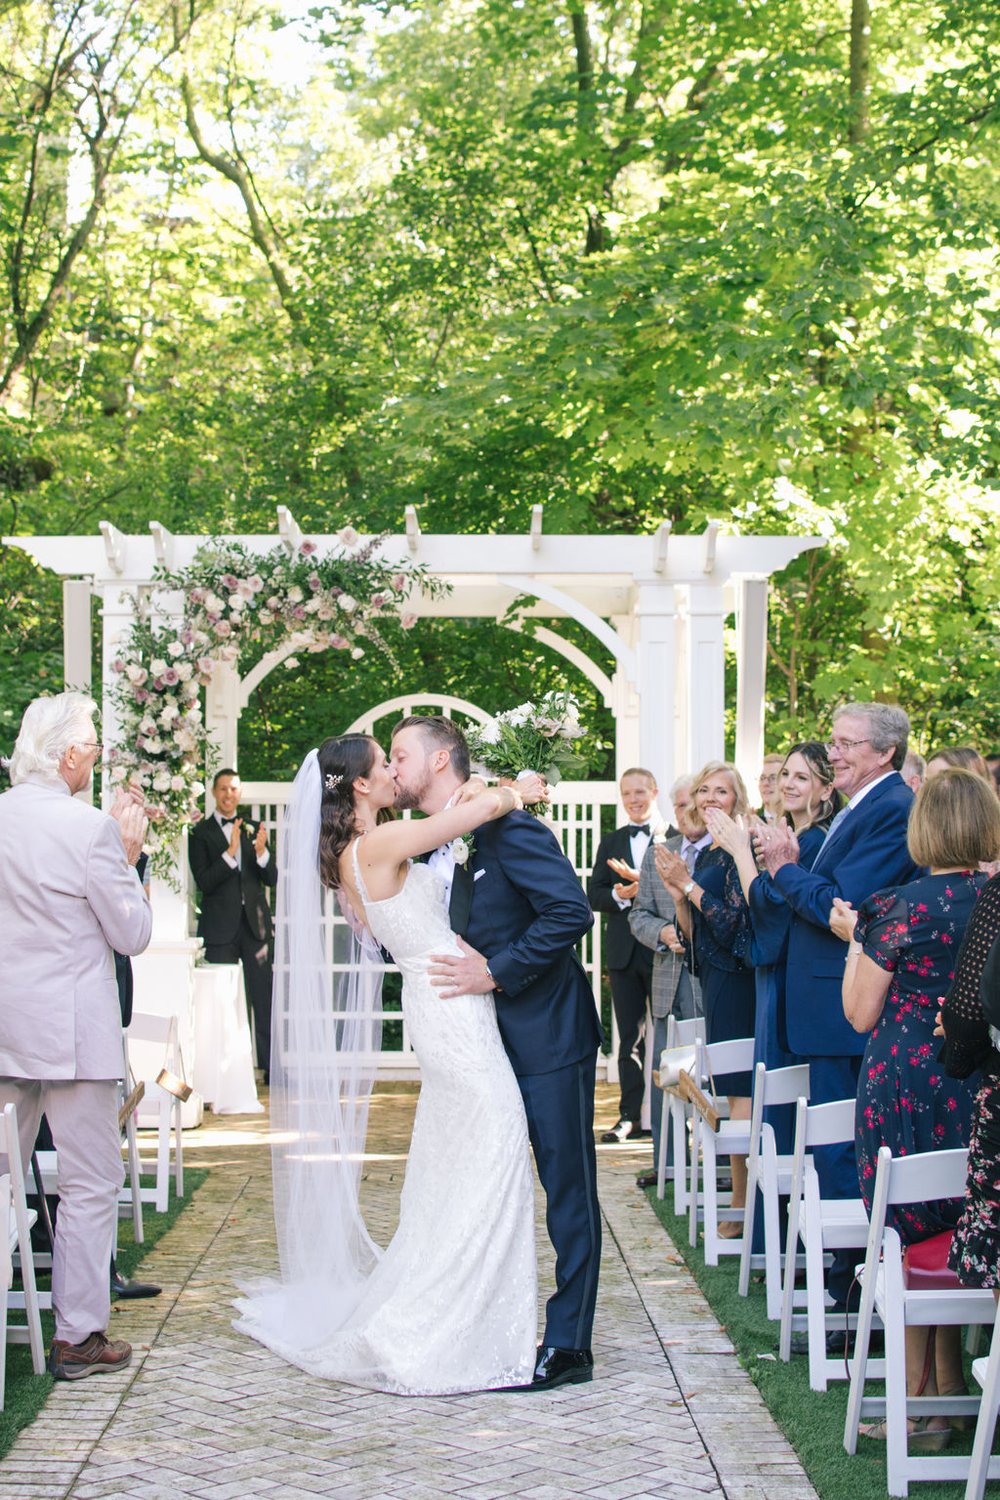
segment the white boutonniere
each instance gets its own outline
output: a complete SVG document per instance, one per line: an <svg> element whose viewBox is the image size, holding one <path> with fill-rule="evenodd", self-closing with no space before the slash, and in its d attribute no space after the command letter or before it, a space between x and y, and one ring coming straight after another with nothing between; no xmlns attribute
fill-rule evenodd
<svg viewBox="0 0 1000 1500"><path fill-rule="evenodd" d="M451 843L450 848L455 864L462 866L466 865L471 856L475 852L474 837L471 832L454 839Z"/></svg>

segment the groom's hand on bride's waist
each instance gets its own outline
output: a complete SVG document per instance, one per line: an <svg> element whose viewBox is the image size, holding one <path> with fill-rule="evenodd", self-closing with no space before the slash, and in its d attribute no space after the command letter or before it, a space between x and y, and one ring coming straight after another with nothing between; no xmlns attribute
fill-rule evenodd
<svg viewBox="0 0 1000 1500"><path fill-rule="evenodd" d="M432 956L428 968L429 978L444 999L470 994L485 994L494 991L497 986L488 969L486 958L458 936L456 940L461 950L461 956L450 954Z"/></svg>

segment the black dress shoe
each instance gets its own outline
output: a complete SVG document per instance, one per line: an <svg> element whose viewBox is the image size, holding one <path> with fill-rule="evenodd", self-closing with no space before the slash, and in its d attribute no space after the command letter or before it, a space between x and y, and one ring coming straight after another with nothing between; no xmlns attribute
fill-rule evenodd
<svg viewBox="0 0 1000 1500"><path fill-rule="evenodd" d="M841 1328L827 1331L825 1342L825 1351L828 1358L841 1358L847 1353L854 1355L855 1330L850 1330L850 1350L848 1350L848 1332ZM792 1334L790 1352L794 1355L809 1353L808 1335L807 1330ZM882 1329L872 1329L869 1344L869 1354L880 1355L884 1352L884 1335Z"/></svg>
<svg viewBox="0 0 1000 1500"><path fill-rule="evenodd" d="M639 1175L636 1180L636 1185L640 1190L657 1185L658 1175L656 1169Z"/></svg>
<svg viewBox="0 0 1000 1500"><path fill-rule="evenodd" d="M592 1380L594 1363L592 1353L589 1349L583 1350L563 1349L551 1346L540 1346L532 1383L517 1389L535 1391L553 1388L563 1384L588 1382Z"/></svg>
<svg viewBox="0 0 1000 1500"><path fill-rule="evenodd" d="M603 1144L630 1143L640 1139L647 1139L651 1137L651 1131L643 1129L640 1123L621 1118L612 1129L603 1133L600 1139Z"/></svg>
<svg viewBox="0 0 1000 1500"><path fill-rule="evenodd" d="M162 1288L154 1284L141 1282L124 1276L114 1268L110 1280L110 1287L112 1296L122 1299L139 1299L155 1297L161 1294Z"/></svg>

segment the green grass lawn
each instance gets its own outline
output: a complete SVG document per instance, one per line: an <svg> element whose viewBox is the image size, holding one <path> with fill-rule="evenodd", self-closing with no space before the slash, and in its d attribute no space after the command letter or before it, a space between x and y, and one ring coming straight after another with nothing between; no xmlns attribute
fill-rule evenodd
<svg viewBox="0 0 1000 1500"><path fill-rule="evenodd" d="M32 1370L30 1350L27 1344L8 1344L6 1354L6 1385L4 1409L0 1414L0 1459L7 1453L19 1431L33 1420L41 1409L54 1382L48 1372L36 1377ZM185 1169L185 1198L177 1200L171 1178L168 1212L158 1215L147 1203L143 1212L145 1239L141 1246L134 1243L131 1217L120 1221L117 1264L123 1275L132 1276L146 1254L169 1229L191 1199L192 1194L207 1178L207 1171L200 1169ZM46 1352L53 1335L53 1318L51 1312L42 1312L41 1319ZM143 1186L152 1186L156 1179L143 1176ZM39 1278L40 1285L47 1288L49 1283L47 1277ZM23 1315L14 1313L13 1318L20 1319Z"/></svg>
<svg viewBox="0 0 1000 1500"><path fill-rule="evenodd" d="M739 1257L723 1258L718 1267L705 1266L700 1243L697 1249L689 1247L687 1219L673 1215L670 1183L666 1198L658 1203L653 1189L648 1190L651 1203L735 1346L741 1365L749 1372L776 1421L795 1448L821 1500L883 1500L887 1493L884 1445L860 1438L856 1455L848 1456L842 1444L848 1389L846 1380L831 1384L825 1394L809 1388L807 1357L794 1355L787 1365L777 1358L778 1323L767 1320L763 1285L752 1281L749 1297L741 1298L738 1292ZM965 1482L911 1482L910 1494L921 1500L962 1500ZM973 1432L954 1433L950 1452L971 1452ZM877 1394L884 1388L878 1381L868 1385L868 1394ZM970 1390L977 1389L969 1373Z"/></svg>

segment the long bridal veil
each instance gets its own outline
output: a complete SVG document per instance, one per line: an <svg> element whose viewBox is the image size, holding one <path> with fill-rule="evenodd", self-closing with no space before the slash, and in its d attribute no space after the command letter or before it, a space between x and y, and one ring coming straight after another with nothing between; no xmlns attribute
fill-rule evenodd
<svg viewBox="0 0 1000 1500"><path fill-rule="evenodd" d="M319 864L321 781L316 750L305 758L294 783L279 844L270 1095L274 1209L282 1281L254 1285L237 1304L242 1318L238 1326L289 1359L313 1349L349 1318L381 1253L368 1234L359 1207L359 1187L369 1105L381 1040L380 995L384 966L381 953L368 931L349 919L346 926L333 920L333 896L320 885Z"/></svg>

